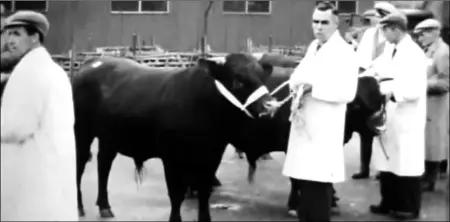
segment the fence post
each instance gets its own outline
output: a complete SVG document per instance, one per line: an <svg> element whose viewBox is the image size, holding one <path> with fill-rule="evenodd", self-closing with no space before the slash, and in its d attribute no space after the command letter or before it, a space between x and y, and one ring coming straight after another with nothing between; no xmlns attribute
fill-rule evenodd
<svg viewBox="0 0 450 222"><path fill-rule="evenodd" d="M273 38L271 34L269 37L269 39L268 52L272 52L273 42Z"/></svg>
<svg viewBox="0 0 450 222"><path fill-rule="evenodd" d="M137 43L137 35L135 31L132 35L132 42L131 49L133 57L137 56L136 55Z"/></svg>
<svg viewBox="0 0 450 222"><path fill-rule="evenodd" d="M89 52L93 51L92 40L92 33L89 33L88 38L88 50Z"/></svg>
<svg viewBox="0 0 450 222"><path fill-rule="evenodd" d="M249 37L248 36L246 43L247 41L247 51L248 53L252 53L253 43L251 38Z"/></svg>

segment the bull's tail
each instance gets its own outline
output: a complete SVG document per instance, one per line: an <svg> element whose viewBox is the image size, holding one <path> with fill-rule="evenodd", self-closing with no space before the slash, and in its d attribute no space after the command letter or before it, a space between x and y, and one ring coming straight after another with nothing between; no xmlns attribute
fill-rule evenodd
<svg viewBox="0 0 450 222"><path fill-rule="evenodd" d="M142 184L144 177L144 161L140 160L134 159L135 167L135 181L137 184L139 189L139 185Z"/></svg>

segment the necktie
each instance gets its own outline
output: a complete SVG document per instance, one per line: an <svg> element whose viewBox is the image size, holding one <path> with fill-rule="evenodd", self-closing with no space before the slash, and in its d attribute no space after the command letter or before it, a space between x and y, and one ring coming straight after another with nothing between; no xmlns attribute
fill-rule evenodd
<svg viewBox="0 0 450 222"><path fill-rule="evenodd" d="M392 53L392 57L393 59L395 55L397 51L397 50L395 47Z"/></svg>
<svg viewBox="0 0 450 222"><path fill-rule="evenodd" d="M318 43L317 46L316 51L316 55L317 53L322 46L323 44Z"/></svg>

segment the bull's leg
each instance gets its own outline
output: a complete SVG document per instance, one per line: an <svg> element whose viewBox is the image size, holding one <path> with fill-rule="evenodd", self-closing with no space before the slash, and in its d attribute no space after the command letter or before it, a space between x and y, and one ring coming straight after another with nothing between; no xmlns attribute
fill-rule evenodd
<svg viewBox="0 0 450 222"><path fill-rule="evenodd" d="M299 190L296 185L295 181L291 178L290 177L291 188L287 205L288 207L288 213L290 216L297 217L297 213L296 210L298 207Z"/></svg>
<svg viewBox="0 0 450 222"><path fill-rule="evenodd" d="M109 218L114 217L109 201L108 196L108 191L107 193L109 175L112 165L113 161L117 155L117 151L110 145L103 142L99 138L99 151L97 155L98 167L98 196L96 204L99 208L101 218Z"/></svg>
<svg viewBox="0 0 450 222"><path fill-rule="evenodd" d="M186 180L184 180L183 173L172 164L168 163L163 160L166 184L171 205L171 209L169 221L172 222L182 222L181 213L181 206L185 198L185 195L187 188Z"/></svg>
<svg viewBox="0 0 450 222"><path fill-rule="evenodd" d="M77 175L77 192L78 208L79 216L81 217L85 216L85 212L82 197L81 188L81 184L82 176L84 172L86 164L91 158L91 154L90 149L94 136L90 135L89 129L82 129L78 122L75 126L76 145L76 153Z"/></svg>
<svg viewBox="0 0 450 222"><path fill-rule="evenodd" d="M373 136L364 134L360 134L360 172L353 175L352 176L353 179L365 179L369 178L370 174L370 163L372 154L372 150Z"/></svg>
<svg viewBox="0 0 450 222"><path fill-rule="evenodd" d="M212 178L210 173L210 176L206 175L204 176L206 177L202 177L203 179L197 181L201 181L201 183L197 184L198 190L198 221L201 222L210 222L211 220L210 212L209 201L212 191L212 186L213 176Z"/></svg>
<svg viewBox="0 0 450 222"><path fill-rule="evenodd" d="M76 158L77 162L77 192L78 208L79 216L81 217L85 216L85 212L82 198L81 187L81 183L83 172L84 174L85 167L91 156L90 149L91 140L90 142L86 141L77 142L77 148L76 152L77 154Z"/></svg>

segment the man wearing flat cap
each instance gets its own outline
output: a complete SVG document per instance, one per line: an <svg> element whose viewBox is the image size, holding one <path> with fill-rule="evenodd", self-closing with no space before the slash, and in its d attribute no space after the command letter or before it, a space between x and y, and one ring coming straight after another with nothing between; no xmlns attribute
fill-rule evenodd
<svg viewBox="0 0 450 222"><path fill-rule="evenodd" d="M441 25L439 21L435 19L426 19L420 23L415 27L414 32L418 37L418 41L422 46L428 59L428 66L427 113L426 138L426 154L425 171L423 179L425 191L433 191L435 187L435 183L441 170L445 173L447 166L445 164L448 158L449 144L449 53L449 46L440 38ZM442 162L442 169L439 169Z"/></svg>
<svg viewBox="0 0 450 222"><path fill-rule="evenodd" d="M426 107L426 93L427 82L426 73L427 65L423 51L407 32L407 20L404 14L399 12L390 14L380 21L380 26L386 40L395 47L385 51L380 57L375 65L367 71L376 73L380 79L392 77L393 81L380 81L380 90L386 98L386 131L373 141L373 167L380 172L380 188L381 202L377 205L372 205L370 209L372 213L381 214L388 214L397 219L415 219L419 217L421 206L421 176L424 171Z"/></svg>
<svg viewBox="0 0 450 222"><path fill-rule="evenodd" d="M42 44L49 30L49 23L46 17L40 13L29 11L19 11L6 19L4 30L6 37L6 49L16 65L14 67L4 91L1 112L1 220L12 221L78 221L77 205L76 170L74 127L74 115L71 85L67 75L60 66L56 64Z"/></svg>
<svg viewBox="0 0 450 222"><path fill-rule="evenodd" d="M369 68L372 65L373 61L377 59L387 48L392 47L390 43L388 43L382 34L381 30L378 25L369 28L365 31L357 48L358 64L360 72L362 72ZM370 174L370 165L372 153L372 149L373 135L360 135L360 171L352 176L353 179L364 179L369 178ZM393 5L387 2L378 2L374 7L376 12L375 19L376 22L383 18L391 13L398 11Z"/></svg>

